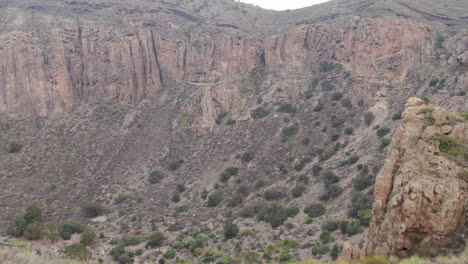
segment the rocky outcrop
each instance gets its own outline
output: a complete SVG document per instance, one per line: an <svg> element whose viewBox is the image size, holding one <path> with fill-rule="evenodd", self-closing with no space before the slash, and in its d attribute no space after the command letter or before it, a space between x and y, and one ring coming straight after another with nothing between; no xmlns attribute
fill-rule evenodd
<svg viewBox="0 0 468 264"><path fill-rule="evenodd" d="M347 257L352 257L375 254L382 255L388 255L392 254L403 255L441 243L458 228L467 224L468 169L467 165L468 151L468 125L465 119L452 114L441 108L424 104L423 100L412 98L407 102L401 126L397 130L392 142L385 165L377 177L374 189L375 194L367 247L363 253L349 245L345 251Z"/></svg>
<svg viewBox="0 0 468 264"><path fill-rule="evenodd" d="M58 27L39 32L11 31L0 35L0 55L2 59L0 66L0 110L44 116L54 113L67 111L80 102L96 100L101 97L109 97L120 103L138 103L144 98L157 96L158 90L168 84L184 81L199 84L213 83L219 76L250 72L257 66L272 70L282 65L303 65L315 72L319 71L320 62L339 62L369 87L385 85L394 86L401 82L431 54L432 41L426 41L433 33L431 28L421 23L398 19L364 19L358 26L338 24L324 25L299 25L286 34L268 38L263 46L258 40L240 35L227 35L223 37L197 39L179 34L165 34L146 28L135 22L122 28L106 25L65 21ZM418 44L417 49L411 47Z"/></svg>

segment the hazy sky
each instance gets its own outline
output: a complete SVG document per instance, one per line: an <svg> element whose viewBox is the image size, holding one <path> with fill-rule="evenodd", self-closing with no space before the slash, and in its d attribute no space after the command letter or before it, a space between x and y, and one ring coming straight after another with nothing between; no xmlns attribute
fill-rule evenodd
<svg viewBox="0 0 468 264"><path fill-rule="evenodd" d="M267 9L281 10L292 9L296 9L320 3L327 2L327 0L241 0L242 2L249 3L260 6Z"/></svg>

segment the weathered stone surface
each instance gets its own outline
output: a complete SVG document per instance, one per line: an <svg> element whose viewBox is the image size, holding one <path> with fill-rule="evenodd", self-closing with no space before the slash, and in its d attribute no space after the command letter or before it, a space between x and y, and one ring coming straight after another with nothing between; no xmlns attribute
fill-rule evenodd
<svg viewBox="0 0 468 264"><path fill-rule="evenodd" d="M466 132L466 122L443 109L436 106L430 114L426 114L426 120L421 118L421 111L428 111L428 106L423 104L422 100L411 98L406 105L402 124L395 133L385 165L377 177L374 190L375 195L367 247L364 251L367 255L372 254L386 255L395 254L403 255L407 252L442 241L459 227L467 224L466 220L468 187L465 175L468 171L465 163L461 163L448 154L441 151L439 141L435 140L434 136L443 132L460 144L466 144L468 138ZM347 257L353 257L357 254L346 252ZM428 125L427 120L433 120L433 124ZM347 249L352 253L356 250Z"/></svg>

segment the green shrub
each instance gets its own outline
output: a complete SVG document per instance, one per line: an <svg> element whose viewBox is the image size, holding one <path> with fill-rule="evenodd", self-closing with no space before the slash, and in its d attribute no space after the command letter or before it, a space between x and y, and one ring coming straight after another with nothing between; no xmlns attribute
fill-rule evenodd
<svg viewBox="0 0 468 264"><path fill-rule="evenodd" d="M231 118L226 121L226 125L231 126L235 125L236 124L236 120Z"/></svg>
<svg viewBox="0 0 468 264"><path fill-rule="evenodd" d="M87 246L92 244L94 241L96 237L94 230L88 227L89 228L85 228L85 230L81 233L80 242L83 244Z"/></svg>
<svg viewBox="0 0 468 264"><path fill-rule="evenodd" d="M207 204L209 208L210 207L215 207L219 205L223 199L223 197L222 192L218 191L216 191L209 195Z"/></svg>
<svg viewBox="0 0 468 264"><path fill-rule="evenodd" d="M165 239L166 239L163 233L159 232L154 232L149 236L148 241L145 247L148 248L154 248L161 247L163 244Z"/></svg>
<svg viewBox="0 0 468 264"><path fill-rule="evenodd" d="M336 198L341 195L341 194L343 191L343 189L339 186L335 184L330 184L325 186L325 193L318 198L323 201L328 201Z"/></svg>
<svg viewBox="0 0 468 264"><path fill-rule="evenodd" d="M353 155L347 159L345 163L349 165L352 165L359 161L360 157L356 155Z"/></svg>
<svg viewBox="0 0 468 264"><path fill-rule="evenodd" d="M314 112L319 112L323 110L324 109L324 105L323 102L319 101L315 107L313 109Z"/></svg>
<svg viewBox="0 0 468 264"><path fill-rule="evenodd" d="M229 114L228 112L224 112L224 111L220 113L215 121L217 125L220 125L225 117Z"/></svg>
<svg viewBox="0 0 468 264"><path fill-rule="evenodd" d="M251 111L251 117L254 119L258 119L263 118L269 115L270 111L262 107L259 107Z"/></svg>
<svg viewBox="0 0 468 264"><path fill-rule="evenodd" d="M171 201L175 203L176 203L180 202L181 198L179 193L174 193L171 198Z"/></svg>
<svg viewBox="0 0 468 264"><path fill-rule="evenodd" d="M178 184L176 188L177 191L181 193L185 192L186 190L186 189L185 185L181 183L182 184Z"/></svg>
<svg viewBox="0 0 468 264"><path fill-rule="evenodd" d="M368 224L367 214L366 216L363 211L370 210L372 206L372 197L368 195L361 193L357 193L353 195L351 208L348 212L348 216L359 219L362 225L363 224ZM361 211L362 217L359 214Z"/></svg>
<svg viewBox="0 0 468 264"><path fill-rule="evenodd" d="M19 152L22 148L22 144L16 141L11 141L7 143L6 149L7 153L15 153Z"/></svg>
<svg viewBox="0 0 468 264"><path fill-rule="evenodd" d="M295 171L302 171L307 163L311 162L312 160L309 158L304 158L301 162L295 165L294 168Z"/></svg>
<svg viewBox="0 0 468 264"><path fill-rule="evenodd" d="M269 201L276 200L280 200L284 198L285 196L285 194L282 189L278 188L271 188L273 189L266 190L264 193L264 199L268 200Z"/></svg>
<svg viewBox="0 0 468 264"><path fill-rule="evenodd" d="M277 111L283 113L288 113L292 114L297 112L298 109L293 105L291 104L283 104L278 107Z"/></svg>
<svg viewBox="0 0 468 264"><path fill-rule="evenodd" d="M343 95L341 92L334 92L331 96L331 100L334 101L338 101L342 99Z"/></svg>
<svg viewBox="0 0 468 264"><path fill-rule="evenodd" d="M17 216L12 219L11 219L9 228L8 229L8 234L13 236L16 237L21 237L27 225L28 225L27 222L23 216Z"/></svg>
<svg viewBox="0 0 468 264"><path fill-rule="evenodd" d="M359 233L360 231L360 225L358 221L353 220L351 221L341 221L340 226L340 230L345 234L349 236L351 236Z"/></svg>
<svg viewBox="0 0 468 264"><path fill-rule="evenodd" d="M100 203L94 202L93 203L85 204L82 208L83 213L88 217L95 218L93 217L97 217L104 213L104 208Z"/></svg>
<svg viewBox="0 0 468 264"><path fill-rule="evenodd" d="M381 150L385 148L391 143L390 139L386 138L382 138L380 142L380 146L379 147Z"/></svg>
<svg viewBox="0 0 468 264"><path fill-rule="evenodd" d="M322 229L323 231L327 231L332 232L338 230L340 227L341 222L337 220L334 219L330 219L322 225Z"/></svg>
<svg viewBox="0 0 468 264"><path fill-rule="evenodd" d="M281 133L282 139L283 141L287 141L290 138L294 136L298 133L299 129L299 125L298 124L294 124L294 125L287 127L283 128Z"/></svg>
<svg viewBox="0 0 468 264"><path fill-rule="evenodd" d="M90 251L87 249L85 245L81 244L73 244L71 245L66 247L64 251L65 255L69 258L74 259L81 260L85 261L90 259L92 255Z"/></svg>
<svg viewBox="0 0 468 264"><path fill-rule="evenodd" d="M321 84L322 90L322 91L326 92L331 91L335 88L333 84L329 81L328 80L324 80L324 82L323 80Z"/></svg>
<svg viewBox="0 0 468 264"><path fill-rule="evenodd" d="M135 246L141 243L142 241L141 237L137 235L126 235L122 238L122 242L124 246Z"/></svg>
<svg viewBox="0 0 468 264"><path fill-rule="evenodd" d="M243 203L244 199L244 197L240 194L235 194L230 200L228 203L229 206L231 207L235 207Z"/></svg>
<svg viewBox="0 0 468 264"><path fill-rule="evenodd" d="M366 125L369 126L372 124L375 118L375 115L371 112L369 111L364 114L364 120Z"/></svg>
<svg viewBox="0 0 468 264"><path fill-rule="evenodd" d="M351 109L353 106L352 101L346 98L341 101L342 106L348 109Z"/></svg>
<svg viewBox="0 0 468 264"><path fill-rule="evenodd" d="M335 184L333 183L337 183L341 180L340 179L336 174L331 171L328 170L323 173L323 180L326 185Z"/></svg>
<svg viewBox="0 0 468 264"><path fill-rule="evenodd" d="M231 239L236 237L239 231L239 228L233 223L233 219L227 219L224 224L223 229L223 231L225 239Z"/></svg>
<svg viewBox="0 0 468 264"><path fill-rule="evenodd" d="M182 205L184 206L180 206L175 209L176 212L179 213L184 213L188 211L189 210L189 206L187 205Z"/></svg>
<svg viewBox="0 0 468 264"><path fill-rule="evenodd" d="M295 207L283 207L276 202L268 204L262 204L258 205L256 209L257 215L257 220L264 221L270 223L273 228L277 227L284 223L284 221L291 217L293 217L299 213L299 209Z"/></svg>
<svg viewBox="0 0 468 264"><path fill-rule="evenodd" d="M170 249L166 251L167 252L163 254L163 257L166 259L174 259L176 255L176 252L172 249Z"/></svg>
<svg viewBox="0 0 468 264"><path fill-rule="evenodd" d="M320 63L320 71L325 73L328 72L332 71L336 68L336 64L332 63L334 62L327 63L329 62L324 62Z"/></svg>
<svg viewBox="0 0 468 264"><path fill-rule="evenodd" d="M312 255L317 257L323 255L328 254L330 251L330 249L328 245L322 245L318 244L312 248Z"/></svg>
<svg viewBox="0 0 468 264"><path fill-rule="evenodd" d="M255 155L255 152L251 151L247 151L242 154L241 159L244 162L249 162L254 159Z"/></svg>
<svg viewBox="0 0 468 264"><path fill-rule="evenodd" d="M137 249L135 252L136 257L137 256L141 256L143 253L143 249L139 248L141 249Z"/></svg>
<svg viewBox="0 0 468 264"><path fill-rule="evenodd" d="M24 237L29 240L38 240L42 239L44 232L44 227L42 223L40 222L33 222L35 223L28 224L25 229L23 233Z"/></svg>
<svg viewBox="0 0 468 264"><path fill-rule="evenodd" d="M306 146L310 144L311 141L309 137L305 137L304 139L303 137L302 144Z"/></svg>
<svg viewBox="0 0 468 264"><path fill-rule="evenodd" d="M115 198L114 197L114 202L117 204L119 204L124 202L129 199L130 196L131 195L122 193L120 194Z"/></svg>
<svg viewBox="0 0 468 264"><path fill-rule="evenodd" d="M332 259L332 260L336 260L341 254L342 250L342 247L337 244L334 244L331 250L330 255Z"/></svg>
<svg viewBox="0 0 468 264"><path fill-rule="evenodd" d="M173 161L169 163L169 166L168 166L170 170L174 171L181 167L184 162L185 161L181 159L179 160Z"/></svg>
<svg viewBox="0 0 468 264"><path fill-rule="evenodd" d="M396 121L394 120L400 120L402 117L402 112L401 111L397 113L396 113L392 116L392 120Z"/></svg>
<svg viewBox="0 0 468 264"><path fill-rule="evenodd" d="M361 191L373 185L373 177L371 176L366 175L362 176L361 174L354 182L354 187L357 191Z"/></svg>
<svg viewBox="0 0 468 264"><path fill-rule="evenodd" d="M163 178L163 176L164 176L162 172L158 170L153 170L150 174L148 178L149 183L152 184L156 184L160 182Z"/></svg>
<svg viewBox="0 0 468 264"><path fill-rule="evenodd" d="M303 185L297 185L292 189L291 194L294 198L298 198L298 197L302 196L302 195L306 189L307 188Z"/></svg>
<svg viewBox="0 0 468 264"><path fill-rule="evenodd" d="M239 168L233 167L227 167L220 176L220 180L223 182L225 182L229 181L230 178L234 176L237 176L239 171Z"/></svg>
<svg viewBox="0 0 468 264"><path fill-rule="evenodd" d="M315 203L305 207L304 212L305 213L311 218L314 218L322 216L325 213L326 209L322 204Z"/></svg>
<svg viewBox="0 0 468 264"><path fill-rule="evenodd" d="M64 222L59 222L59 235L62 239L67 240L69 240L70 239L72 234L78 234L82 233L84 229L82 225L78 222L74 222L62 221Z"/></svg>
<svg viewBox="0 0 468 264"><path fill-rule="evenodd" d="M312 169L313 175L318 176L322 170L322 167L320 165L316 164L312 167Z"/></svg>
<svg viewBox="0 0 468 264"><path fill-rule="evenodd" d="M424 114L422 115L430 114L436 109L432 106L428 106L426 107L425 107L420 110L416 113L417 115Z"/></svg>
<svg viewBox="0 0 468 264"><path fill-rule="evenodd" d="M468 159L468 147L465 145L459 142L455 139L449 136L444 135L440 134L438 134L433 137L433 140L435 140L439 142L439 150L444 153L448 155L458 163L464 166L466 166Z"/></svg>
<svg viewBox="0 0 468 264"><path fill-rule="evenodd" d="M39 206L35 203L34 203L27 207L27 208L25 212L24 219L25 219L27 224L30 224L36 222L42 222L42 211Z"/></svg>
<svg viewBox="0 0 468 264"><path fill-rule="evenodd" d="M432 79L429 84L430 87L434 87L435 86L439 83L439 79Z"/></svg>
<svg viewBox="0 0 468 264"><path fill-rule="evenodd" d="M435 42L435 47L438 49L443 49L444 47L445 38L442 36L440 35L436 37Z"/></svg>
<svg viewBox="0 0 468 264"><path fill-rule="evenodd" d="M390 131L391 130L387 127L383 127L379 128L376 132L377 136L381 138L388 134Z"/></svg>
<svg viewBox="0 0 468 264"><path fill-rule="evenodd" d="M326 244L331 242L334 241L334 237L332 236L330 232L325 230L326 231L322 231L319 238L322 243Z"/></svg>

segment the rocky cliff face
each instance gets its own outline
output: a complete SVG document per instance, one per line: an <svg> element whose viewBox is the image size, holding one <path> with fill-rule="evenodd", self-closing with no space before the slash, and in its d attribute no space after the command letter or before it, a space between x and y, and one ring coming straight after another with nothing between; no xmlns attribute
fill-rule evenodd
<svg viewBox="0 0 468 264"><path fill-rule="evenodd" d="M467 225L468 199L468 169L467 165L468 151L468 140L466 116L458 116L441 108L426 104L420 99L412 98L406 103L402 124L396 131L385 164L376 179L374 190L374 201L372 213L372 220L368 236L368 244L362 253L359 248L348 246L344 252L345 257L358 257L364 255L390 255L394 254L402 256L410 254L437 254L437 247L448 248L459 242L463 248L463 238L455 238L461 235Z"/></svg>

